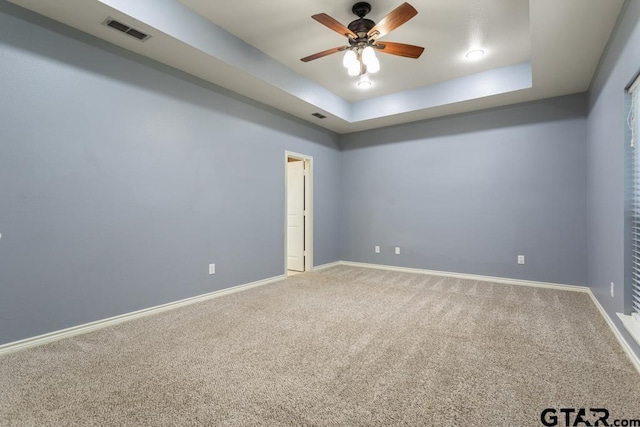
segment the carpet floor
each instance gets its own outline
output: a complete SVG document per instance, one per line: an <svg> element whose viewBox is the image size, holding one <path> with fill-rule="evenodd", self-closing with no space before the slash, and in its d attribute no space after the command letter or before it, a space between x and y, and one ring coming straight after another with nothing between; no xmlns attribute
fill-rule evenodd
<svg viewBox="0 0 640 427"><path fill-rule="evenodd" d="M612 419L640 419L640 378L587 294L343 266L330 269L294 276L280 282L202 302L34 348L0 357L0 425L165 426L216 425L334 425L355 426L388 425L442 426L541 426L541 412L546 408L607 408Z"/></svg>

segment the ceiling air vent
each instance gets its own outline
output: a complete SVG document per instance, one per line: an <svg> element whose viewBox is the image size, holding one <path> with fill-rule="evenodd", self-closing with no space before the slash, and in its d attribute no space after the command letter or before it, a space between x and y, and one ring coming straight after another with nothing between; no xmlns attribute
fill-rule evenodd
<svg viewBox="0 0 640 427"><path fill-rule="evenodd" d="M316 117L320 119L325 119L326 117L326 116L320 113L316 112L317 113L312 113L312 116Z"/></svg>
<svg viewBox="0 0 640 427"><path fill-rule="evenodd" d="M145 41L151 37L151 36L129 26L113 19L113 18L109 17L101 24L112 28L128 35L141 41Z"/></svg>

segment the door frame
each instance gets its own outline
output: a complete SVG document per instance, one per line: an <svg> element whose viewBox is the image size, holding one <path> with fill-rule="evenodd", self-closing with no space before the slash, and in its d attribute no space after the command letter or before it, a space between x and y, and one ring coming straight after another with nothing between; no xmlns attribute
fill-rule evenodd
<svg viewBox="0 0 640 427"><path fill-rule="evenodd" d="M288 171L287 164L289 158L304 161L305 186L304 209L305 214L304 223L305 228L304 233L304 255L305 259L304 264L304 272L310 272L313 268L313 157L306 155L290 151L285 151L284 160L284 169L285 173L284 180L285 195L284 200L284 269L285 277L288 273L287 264L288 251L287 253L288 216L287 212L288 190Z"/></svg>

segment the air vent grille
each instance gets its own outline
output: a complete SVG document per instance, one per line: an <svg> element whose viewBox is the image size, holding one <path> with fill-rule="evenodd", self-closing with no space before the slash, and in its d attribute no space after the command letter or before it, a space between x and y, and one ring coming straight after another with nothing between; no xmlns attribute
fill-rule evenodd
<svg viewBox="0 0 640 427"><path fill-rule="evenodd" d="M141 41L145 41L151 37L151 36L138 30L120 22L110 17L109 16L102 24L112 28L128 35Z"/></svg>
<svg viewBox="0 0 640 427"><path fill-rule="evenodd" d="M148 35L141 32L132 28L133 29L128 30L127 33L127 34L140 40L144 40L149 37Z"/></svg>
<svg viewBox="0 0 640 427"><path fill-rule="evenodd" d="M319 119L324 119L328 116L326 116L320 113L316 112L317 113L312 113L312 116L317 117Z"/></svg>

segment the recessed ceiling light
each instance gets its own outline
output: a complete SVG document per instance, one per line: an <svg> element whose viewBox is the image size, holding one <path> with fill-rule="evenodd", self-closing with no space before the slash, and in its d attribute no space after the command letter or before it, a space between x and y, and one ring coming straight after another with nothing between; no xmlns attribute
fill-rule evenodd
<svg viewBox="0 0 640 427"><path fill-rule="evenodd" d="M367 77L363 75L357 83L357 87L360 89L367 89L371 87L372 85L372 83Z"/></svg>
<svg viewBox="0 0 640 427"><path fill-rule="evenodd" d="M477 49L479 50L474 50L470 51L466 54L466 58L470 60L475 60L483 57L485 53L484 50Z"/></svg>

